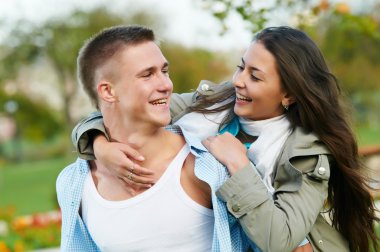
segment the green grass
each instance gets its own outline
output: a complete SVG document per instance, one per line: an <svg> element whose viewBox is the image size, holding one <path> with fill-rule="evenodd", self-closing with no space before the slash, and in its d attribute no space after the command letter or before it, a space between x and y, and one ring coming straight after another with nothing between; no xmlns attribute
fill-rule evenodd
<svg viewBox="0 0 380 252"><path fill-rule="evenodd" d="M357 139L358 139L359 146L372 145L380 145L380 126L379 128L363 127L358 127L356 130Z"/></svg>
<svg viewBox="0 0 380 252"><path fill-rule="evenodd" d="M64 158L57 158L40 161L26 162L18 164L10 164L2 165L0 169L0 207L13 206L16 208L16 214L21 215L52 210L57 208L55 189L55 182L58 174L67 164L71 163L74 159Z"/></svg>

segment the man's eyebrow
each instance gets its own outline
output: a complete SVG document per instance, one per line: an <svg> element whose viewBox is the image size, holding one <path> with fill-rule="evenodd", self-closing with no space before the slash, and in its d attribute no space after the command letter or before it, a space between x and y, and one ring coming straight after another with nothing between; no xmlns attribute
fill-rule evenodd
<svg viewBox="0 0 380 252"><path fill-rule="evenodd" d="M139 75L145 72L155 71L157 68L156 66L150 66L152 67L148 67L143 69L136 74ZM169 62L165 62L162 66L161 69L164 68L168 67L169 66Z"/></svg>
<svg viewBox="0 0 380 252"><path fill-rule="evenodd" d="M164 63L162 68L167 67L169 66L169 62L166 62Z"/></svg>
<svg viewBox="0 0 380 252"><path fill-rule="evenodd" d="M157 68L154 66L150 66L152 67L148 67L141 70L136 74L139 75L145 72L148 72L153 71Z"/></svg>

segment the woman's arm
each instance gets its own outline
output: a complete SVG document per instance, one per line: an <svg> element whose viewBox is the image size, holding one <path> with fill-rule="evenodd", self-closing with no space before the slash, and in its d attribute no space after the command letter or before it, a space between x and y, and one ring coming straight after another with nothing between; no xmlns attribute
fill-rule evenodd
<svg viewBox="0 0 380 252"><path fill-rule="evenodd" d="M74 128L72 132L72 141L77 151L80 158L87 160L94 160L95 158L93 146L93 142L96 135L104 135L108 139L103 122L103 118L100 112L93 112L86 118L80 121ZM176 117L176 118L185 112L188 106L190 106L193 100L194 93L185 93L181 94L173 94L170 106L170 109L172 118Z"/></svg>
<svg viewBox="0 0 380 252"><path fill-rule="evenodd" d="M136 188L143 187L150 187L154 182L152 178L153 172L149 169L142 167L135 163L136 160L141 161L144 159L140 153L127 145L108 141L108 137L103 124L102 115L98 112L94 112L88 117L79 122L73 130L72 135L72 140L76 145L79 157L86 160L92 160L96 158L117 177L126 183ZM131 174L133 176L133 180L129 179Z"/></svg>
<svg viewBox="0 0 380 252"><path fill-rule="evenodd" d="M95 159L93 147L93 142L95 135L102 134L108 139L103 123L102 116L100 112L94 112L88 117L79 122L74 128L72 132L72 141L74 145L78 152L78 156L84 159L91 160ZM170 111L173 123L183 116L187 112L187 108L196 101L197 94L207 95L211 95L227 88L231 85L230 83L216 84L209 81L202 80L197 88L196 92L178 94L173 92L171 99L170 107Z"/></svg>
<svg viewBox="0 0 380 252"><path fill-rule="evenodd" d="M187 108L195 101L195 97L196 93L184 93L180 94L176 93L173 93L171 98L170 109L170 110L172 121L175 121L182 117L187 112Z"/></svg>
<svg viewBox="0 0 380 252"><path fill-rule="evenodd" d="M99 111L91 113L87 118L82 119L74 128L71 135L73 144L77 151L79 157L86 160L93 160L95 159L93 147L93 142L95 135L102 134L107 137L107 136L103 122L103 117Z"/></svg>
<svg viewBox="0 0 380 252"><path fill-rule="evenodd" d="M105 129L102 116L100 112L94 112L88 117L80 121L75 127L72 132L72 141L77 150L78 156L83 159L90 160L98 159L106 167L116 176L128 184L135 187L150 187L154 182L152 178L153 172L149 169L137 165L135 161L143 161L141 154L126 144L116 143L110 142ZM194 93L187 93L183 94L173 94L171 105L171 112L172 116L178 116L186 111L186 109L192 102ZM133 179L130 179L132 174Z"/></svg>
<svg viewBox="0 0 380 252"><path fill-rule="evenodd" d="M328 186L329 162L326 155L309 156L298 158L278 167L277 176L282 176L280 180L275 181L274 187L282 189L276 191L274 196L269 193L261 178L253 165L247 162L241 143L226 132L225 134L207 139L204 144L219 161L226 165L232 176L217 192L218 197L226 202L230 213L238 219L248 237L253 241L264 251L291 251L296 248L311 230L322 208L327 197ZM318 168L324 166L324 176L318 176ZM290 177L296 178L291 183L285 183ZM235 150L240 148L240 152Z"/></svg>
<svg viewBox="0 0 380 252"><path fill-rule="evenodd" d="M300 188L296 191L285 191L276 193L274 198L268 193L266 188L258 174L250 164L230 178L217 192L218 197L227 202L227 206L231 214L238 219L248 237L252 240L264 251L290 251L297 247L308 234L312 228L322 208L327 196L328 181L319 182L309 179L307 175L303 173Z"/></svg>

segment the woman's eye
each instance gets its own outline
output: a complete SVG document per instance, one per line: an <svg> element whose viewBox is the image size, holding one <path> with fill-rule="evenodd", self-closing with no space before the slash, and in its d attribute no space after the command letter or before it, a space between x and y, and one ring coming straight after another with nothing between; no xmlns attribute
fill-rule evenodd
<svg viewBox="0 0 380 252"><path fill-rule="evenodd" d="M237 68L242 71L243 69L244 71L244 66L238 65L237 64Z"/></svg>
<svg viewBox="0 0 380 252"><path fill-rule="evenodd" d="M262 80L256 77L256 76L251 74L251 79L254 81L259 81Z"/></svg>

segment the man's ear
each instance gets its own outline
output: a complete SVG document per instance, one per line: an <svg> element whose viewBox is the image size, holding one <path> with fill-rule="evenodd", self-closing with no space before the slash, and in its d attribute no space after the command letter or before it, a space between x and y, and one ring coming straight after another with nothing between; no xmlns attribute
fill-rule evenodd
<svg viewBox="0 0 380 252"><path fill-rule="evenodd" d="M109 103L113 103L117 101L117 97L116 96L114 87L112 83L104 81L100 82L99 82L97 86L97 91L100 99L104 101Z"/></svg>

